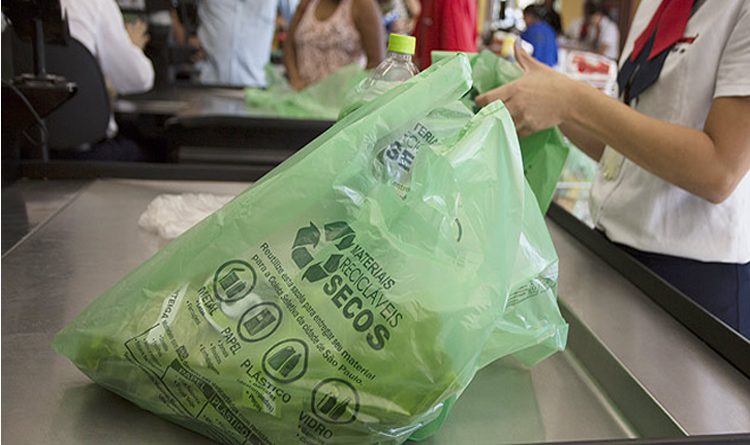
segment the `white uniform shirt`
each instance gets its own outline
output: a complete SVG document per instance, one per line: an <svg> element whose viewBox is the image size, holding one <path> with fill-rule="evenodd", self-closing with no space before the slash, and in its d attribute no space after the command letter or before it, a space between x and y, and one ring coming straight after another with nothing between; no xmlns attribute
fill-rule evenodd
<svg viewBox="0 0 750 445"><path fill-rule="evenodd" d="M139 93L147 91L152 87L154 79L154 71L151 61L144 55L143 51L132 43L125 29L122 15L114 0L60 0L63 11L67 12L71 36L81 42L98 60L104 76L119 94Z"/></svg>
<svg viewBox="0 0 750 445"><path fill-rule="evenodd" d="M203 83L242 86L266 87L265 65L269 63L277 10L280 0L203 0L198 3L199 26L197 34L208 59L200 64L201 72L200 79Z"/></svg>
<svg viewBox="0 0 750 445"><path fill-rule="evenodd" d="M610 179L604 177L601 168L595 179L590 204L595 225L606 233L611 240L640 250L711 262L746 263L750 261L750 174L746 174L730 197L721 204L713 204L665 181L641 168L625 158ZM684 36L694 38L692 42L679 42L666 59L659 80L641 94L633 107L641 113L669 122L702 130L714 98L729 96L750 96L750 0L723 0L719 2L706 1L689 20ZM659 4L659 0L644 0L637 11L620 62L631 53L634 41L647 25ZM615 151L608 146L602 159Z"/></svg>
<svg viewBox="0 0 750 445"><path fill-rule="evenodd" d="M600 44L607 45L603 55L613 60L617 59L619 51L620 35L617 24L604 15L600 23L600 34L598 38ZM575 40L579 40L582 26L584 22L584 18L580 18L573 21L565 33L568 37ZM582 42L593 47L596 37L596 28L591 26L587 33L586 39Z"/></svg>
<svg viewBox="0 0 750 445"><path fill-rule="evenodd" d="M154 71L152 63L144 54L142 50L132 43L125 29L122 13L114 0L60 0L63 13L67 15L71 36L82 43L98 61L103 74L109 85L120 94L131 94L145 92L152 88L154 80ZM107 135L112 138L117 132L117 125L111 115Z"/></svg>

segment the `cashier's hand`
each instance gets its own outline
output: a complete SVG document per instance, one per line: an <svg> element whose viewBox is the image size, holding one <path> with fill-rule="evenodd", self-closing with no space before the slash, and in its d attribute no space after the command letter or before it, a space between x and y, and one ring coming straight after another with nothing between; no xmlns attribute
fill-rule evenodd
<svg viewBox="0 0 750 445"><path fill-rule="evenodd" d="M569 97L573 80L534 59L517 44L515 48L516 59L525 72L519 79L480 95L476 99L476 103L481 107L497 100L502 100L513 119L519 135L525 136L559 124L567 118L570 101Z"/></svg>

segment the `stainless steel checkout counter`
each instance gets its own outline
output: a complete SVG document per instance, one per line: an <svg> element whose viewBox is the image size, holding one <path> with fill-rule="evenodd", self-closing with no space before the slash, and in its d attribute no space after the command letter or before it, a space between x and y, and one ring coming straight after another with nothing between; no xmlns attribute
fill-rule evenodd
<svg viewBox="0 0 750 445"><path fill-rule="evenodd" d="M555 220L547 221L560 259L559 296L563 315L570 324L569 348L528 370L509 360L500 360L480 371L459 401L441 431L425 444L475 444L575 442L648 443L745 443L750 442L750 376L674 319L619 271L596 255ZM53 352L50 346L53 335L76 316L91 301L166 244L164 240L137 227L138 217L153 198L162 193L204 192L236 195L249 183L102 179L77 181L49 181L21 180L13 186L24 204L17 211L28 211L28 232L2 255L2 438L13 444L77 444L132 443L146 444L211 443L208 439L168 422L94 384L63 357ZM3 225L9 215L3 208Z"/></svg>
<svg viewBox="0 0 750 445"><path fill-rule="evenodd" d="M275 165L282 161L333 125L331 120L281 118L271 115L266 111L250 108L245 105L245 89L214 86L178 85L145 93L120 97L115 103L115 111L118 122L135 122L137 127L155 132L162 131L175 160L184 163L197 162L254 164Z"/></svg>

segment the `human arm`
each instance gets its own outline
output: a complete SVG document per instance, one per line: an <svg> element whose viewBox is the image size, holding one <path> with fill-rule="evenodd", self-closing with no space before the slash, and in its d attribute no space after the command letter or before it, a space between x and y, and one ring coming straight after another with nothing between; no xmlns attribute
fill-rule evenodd
<svg viewBox="0 0 750 445"><path fill-rule="evenodd" d="M124 24L122 14L114 1L101 1L100 18L97 32L96 51L103 74L119 94L139 93L152 89L154 78L154 71L152 63L144 54L142 50L132 41Z"/></svg>
<svg viewBox="0 0 750 445"><path fill-rule="evenodd" d="M299 90L303 89L306 85L304 81L300 77L297 66L295 37L296 31L303 14L309 4L309 0L302 0L298 6L294 14L285 40L283 46L283 60L289 81L289 83L294 89Z"/></svg>
<svg viewBox="0 0 750 445"><path fill-rule="evenodd" d="M384 44L385 40L383 22L382 18L375 0L354 0L352 15L353 20L359 34L367 59L366 69L370 69L376 67L383 60L385 52Z"/></svg>
<svg viewBox="0 0 750 445"><path fill-rule="evenodd" d="M484 105L495 100L503 100L511 115L520 134L526 135L561 123L563 131L572 130L572 138L586 141L581 148L595 158L600 157L603 144L607 144L641 167L669 182L713 203L720 203L728 197L750 169L750 97L720 97L714 100L703 129L699 130L663 121L643 114L583 83L575 81L542 65L517 48L517 58L527 72L519 79L478 97L477 104ZM601 144L591 144L598 139Z"/></svg>
<svg viewBox="0 0 750 445"><path fill-rule="evenodd" d="M596 161L599 161L605 148L605 144L594 135L583 127L570 121L569 121L559 123L559 128L568 139L591 158Z"/></svg>
<svg viewBox="0 0 750 445"><path fill-rule="evenodd" d="M419 15L421 11L421 3L417 0L404 0L403 2L406 16L399 19L397 23L399 24L400 28L398 31L400 33L407 34L411 34L415 27L415 20Z"/></svg>
<svg viewBox="0 0 750 445"><path fill-rule="evenodd" d="M187 32L184 26L181 21L176 9L173 8L170 10L170 14L172 26L172 30L177 44L182 46L187 43Z"/></svg>

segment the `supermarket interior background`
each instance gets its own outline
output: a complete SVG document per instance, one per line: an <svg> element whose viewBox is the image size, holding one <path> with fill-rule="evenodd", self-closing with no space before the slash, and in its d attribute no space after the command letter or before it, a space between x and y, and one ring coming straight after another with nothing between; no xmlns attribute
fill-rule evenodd
<svg viewBox="0 0 750 445"><path fill-rule="evenodd" d="M634 444L750 443L750 230L750 23L749 0L272 0L2 0L2 435L9 443L278 444L394 443L457 444L555 443Z"/></svg>

